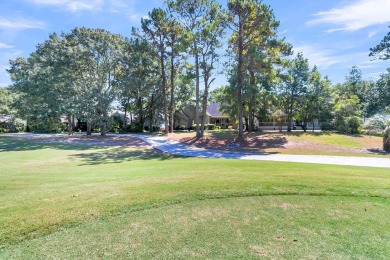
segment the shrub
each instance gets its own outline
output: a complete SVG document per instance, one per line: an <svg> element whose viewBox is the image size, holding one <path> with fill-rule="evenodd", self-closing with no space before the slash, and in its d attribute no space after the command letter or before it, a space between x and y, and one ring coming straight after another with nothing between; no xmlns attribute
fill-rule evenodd
<svg viewBox="0 0 390 260"><path fill-rule="evenodd" d="M111 126L109 132L117 133L121 132L123 123L123 121L119 119L121 118L115 117L112 118Z"/></svg>
<svg viewBox="0 0 390 260"><path fill-rule="evenodd" d="M384 129L383 142L383 150L387 152L390 152L390 126L387 126L385 130Z"/></svg>
<svg viewBox="0 0 390 260"><path fill-rule="evenodd" d="M186 130L186 126L184 125L179 125L177 128L177 130L182 130L180 131Z"/></svg>
<svg viewBox="0 0 390 260"><path fill-rule="evenodd" d="M154 132L158 131L158 130L157 126L153 125L152 126L152 131ZM147 125L148 126L144 126L144 130L148 132L150 131L150 127Z"/></svg>
<svg viewBox="0 0 390 260"><path fill-rule="evenodd" d="M33 118L28 121L29 125L29 129L31 132L38 133L60 133L66 131L66 127L65 124L61 123L60 119L55 117L42 117L38 118Z"/></svg>
<svg viewBox="0 0 390 260"><path fill-rule="evenodd" d="M121 126L116 122L114 122L111 126L111 130L110 128L109 132L117 133L121 132Z"/></svg>
<svg viewBox="0 0 390 260"><path fill-rule="evenodd" d="M365 131L365 134L374 135L378 133L380 133L385 129L388 124L386 116L378 114L372 117L367 119L368 120L364 123L363 127Z"/></svg>
<svg viewBox="0 0 390 260"><path fill-rule="evenodd" d="M360 132L359 130L361 126L361 119L359 117L355 116L352 116L347 118L348 132L346 133L353 134L358 134Z"/></svg>
<svg viewBox="0 0 390 260"><path fill-rule="evenodd" d="M123 129L122 131L125 133L138 133L143 132L143 127L140 127L139 124L131 123L133 124L126 125Z"/></svg>
<svg viewBox="0 0 390 260"><path fill-rule="evenodd" d="M216 126L215 124L205 124L205 130L214 130ZM191 130L195 130L196 129L196 125L194 123L191 127ZM200 124L199 127L201 126Z"/></svg>
<svg viewBox="0 0 390 260"><path fill-rule="evenodd" d="M216 125L214 124L209 124L205 125L205 130L215 130Z"/></svg>
<svg viewBox="0 0 390 260"><path fill-rule="evenodd" d="M361 126L361 120L359 117L355 116L352 116L348 117L339 117L335 119L333 123L335 127L335 130L339 131L340 133L349 134L358 134Z"/></svg>
<svg viewBox="0 0 390 260"><path fill-rule="evenodd" d="M321 130L323 131L327 131L334 130L334 124L333 126L332 122L323 122L321 125Z"/></svg>
<svg viewBox="0 0 390 260"><path fill-rule="evenodd" d="M9 121L3 122L0 123L0 128L4 129L1 131L6 132L12 132L10 133L18 132L22 132L24 131L26 126L25 121L22 120L17 118L11 118Z"/></svg>
<svg viewBox="0 0 390 260"><path fill-rule="evenodd" d="M381 133L383 132L379 132L376 130L365 130L363 133L363 134L368 135L381 136Z"/></svg>

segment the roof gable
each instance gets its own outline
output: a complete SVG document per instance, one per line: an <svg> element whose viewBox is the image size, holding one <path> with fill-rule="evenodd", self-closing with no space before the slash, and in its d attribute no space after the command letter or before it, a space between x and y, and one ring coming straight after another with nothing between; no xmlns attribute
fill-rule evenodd
<svg viewBox="0 0 390 260"><path fill-rule="evenodd" d="M207 114L211 117L229 117L225 115L220 112L220 105L222 104L218 103L211 103L207 108Z"/></svg>

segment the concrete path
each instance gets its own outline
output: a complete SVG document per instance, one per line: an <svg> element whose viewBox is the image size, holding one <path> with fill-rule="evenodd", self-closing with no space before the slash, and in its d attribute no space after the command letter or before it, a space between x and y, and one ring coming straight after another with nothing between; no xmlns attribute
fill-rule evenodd
<svg viewBox="0 0 390 260"><path fill-rule="evenodd" d="M250 153L231 151L214 150L194 147L179 142L173 141L161 136L150 136L133 134L131 135L145 141L155 148L164 152L171 154L191 157L214 158L239 159L248 160L263 160L270 161L293 162L308 163L337 165L360 166L375 167L390 168L390 158L358 157L336 156L314 155L296 155L276 154Z"/></svg>

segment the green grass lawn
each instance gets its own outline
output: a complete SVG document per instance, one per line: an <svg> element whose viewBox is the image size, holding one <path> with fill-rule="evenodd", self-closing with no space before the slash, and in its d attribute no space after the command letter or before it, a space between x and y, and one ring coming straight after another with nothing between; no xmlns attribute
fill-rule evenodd
<svg viewBox="0 0 390 260"><path fill-rule="evenodd" d="M117 147L102 147L82 145L41 144L0 136L0 259L40 259L158 258L221 258L316 259L390 259L390 173L388 169L307 164L175 157L164 155L152 150Z"/></svg>

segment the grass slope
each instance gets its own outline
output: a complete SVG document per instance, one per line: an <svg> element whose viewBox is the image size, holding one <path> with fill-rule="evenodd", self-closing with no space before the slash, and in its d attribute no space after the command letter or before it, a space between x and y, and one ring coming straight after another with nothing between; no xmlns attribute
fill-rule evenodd
<svg viewBox="0 0 390 260"><path fill-rule="evenodd" d="M283 258L390 258L390 221L387 216L390 211L390 174L388 169L287 163L187 158L166 156L151 150L130 149L115 147L106 148L86 146L40 144L0 136L0 163L2 167L0 174L0 258L10 259L53 258L90 258L115 257L196 258L256 257Z"/></svg>

